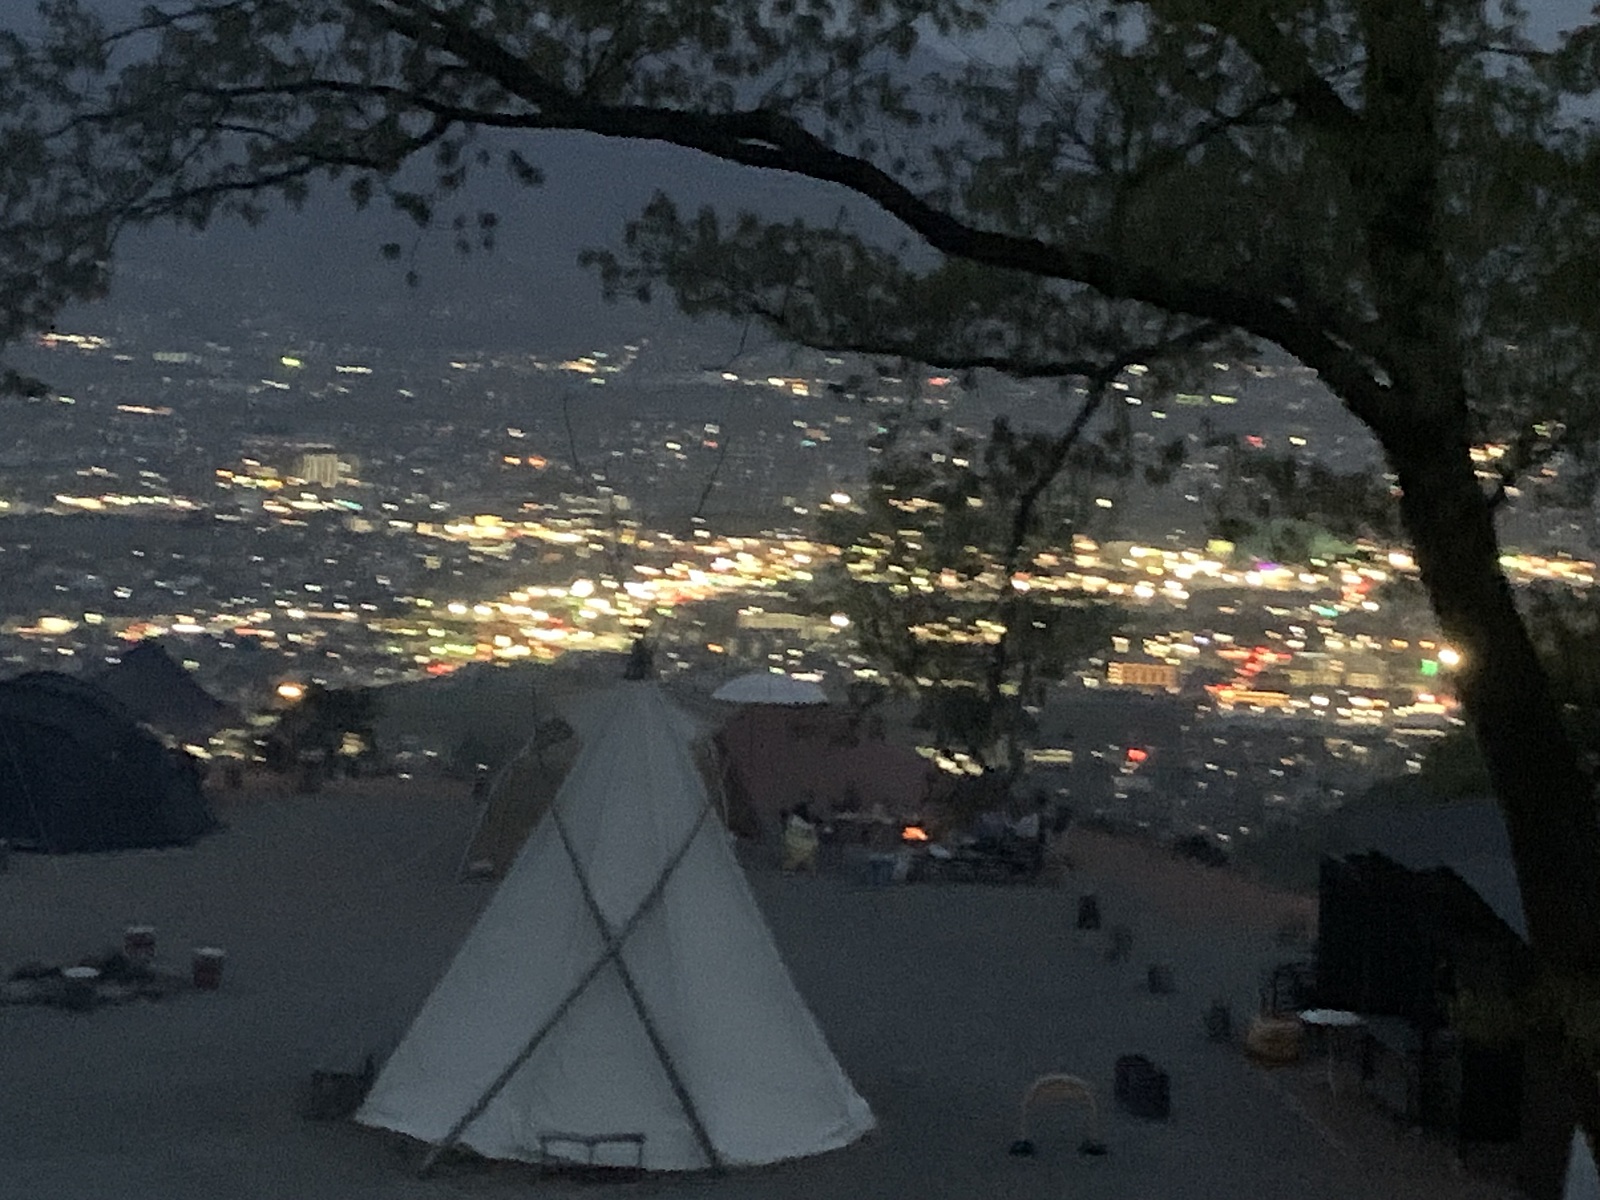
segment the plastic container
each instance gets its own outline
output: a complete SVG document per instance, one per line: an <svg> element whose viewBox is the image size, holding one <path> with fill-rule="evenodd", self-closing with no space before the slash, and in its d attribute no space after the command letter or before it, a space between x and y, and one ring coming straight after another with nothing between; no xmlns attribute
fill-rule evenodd
<svg viewBox="0 0 1600 1200"><path fill-rule="evenodd" d="M156 947L155 936L155 927L150 925L137 924L126 926L124 936L124 955L133 962L148 963L154 959Z"/></svg>
<svg viewBox="0 0 1600 1200"><path fill-rule="evenodd" d="M197 990L214 991L220 989L225 952L221 949L214 947L200 947L193 950L192 971L193 985Z"/></svg>
<svg viewBox="0 0 1600 1200"><path fill-rule="evenodd" d="M1082 931L1098 931L1101 926L1101 915L1098 898L1093 894L1086 894L1079 898L1077 911L1076 928Z"/></svg>
<svg viewBox="0 0 1600 1200"><path fill-rule="evenodd" d="M63 996L65 1005L72 1010L82 1011L92 1008L96 1001L96 991L101 972L96 968L84 966L75 966L63 969L61 973L65 985Z"/></svg>

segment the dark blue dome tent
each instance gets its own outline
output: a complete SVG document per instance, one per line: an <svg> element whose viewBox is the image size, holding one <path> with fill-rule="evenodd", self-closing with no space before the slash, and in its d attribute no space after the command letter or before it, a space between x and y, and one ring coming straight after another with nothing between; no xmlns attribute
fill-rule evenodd
<svg viewBox="0 0 1600 1200"><path fill-rule="evenodd" d="M113 697L98 686L58 673L39 671L0 682L0 835L14 847L56 853L114 850L187 844L217 826L201 789L199 764L185 752L169 749Z"/></svg>

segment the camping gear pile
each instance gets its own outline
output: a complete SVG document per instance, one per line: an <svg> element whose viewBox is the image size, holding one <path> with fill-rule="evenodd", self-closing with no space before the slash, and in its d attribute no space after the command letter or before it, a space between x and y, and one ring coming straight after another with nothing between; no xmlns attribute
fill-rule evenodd
<svg viewBox="0 0 1600 1200"><path fill-rule="evenodd" d="M912 881L933 882L961 882L1003 884L1032 882L1040 876L1043 860L1029 846L1014 842L960 845L951 847L936 843L914 852L909 877Z"/></svg>
<svg viewBox="0 0 1600 1200"><path fill-rule="evenodd" d="M39 1005L75 1011L87 1011L108 1004L124 1003L139 999L161 1000L188 988L184 977L157 972L148 966L128 959L119 953L111 952L62 967L30 962L17 967L0 987L0 1003L12 1005Z"/></svg>
<svg viewBox="0 0 1600 1200"><path fill-rule="evenodd" d="M623 683L573 716L583 747L552 803L355 1114L359 1122L417 1138L431 1146L422 1168L461 1151L564 1169L695 1171L766 1164L845 1147L873 1127L873 1115L843 1072L790 978L731 848L693 759L694 726L653 683Z"/></svg>
<svg viewBox="0 0 1600 1200"><path fill-rule="evenodd" d="M912 854L909 876L912 881L1006 883L1033 882L1040 877L1045 863L1047 844L1047 832L1038 813L1031 813L1015 822L995 813L983 814L972 832L944 838L936 842L921 838L907 841Z"/></svg>
<svg viewBox="0 0 1600 1200"><path fill-rule="evenodd" d="M25 963L12 970L4 983L0 983L0 1004L49 1006L74 1011L88 1011L104 1005L127 1003L136 1000L161 1000L196 987L189 976L156 970L150 963L131 958L119 951L109 951L66 966L53 966L41 963Z"/></svg>
<svg viewBox="0 0 1600 1200"><path fill-rule="evenodd" d="M0 986L0 1004L53 1006L73 1011L88 1011L106 1004L126 1003L138 999L159 1000L187 990L214 991L220 987L225 952L216 946L195 948L188 976L156 968L156 928L145 923L126 926L122 949L110 949L62 967L36 962L26 963L14 969Z"/></svg>

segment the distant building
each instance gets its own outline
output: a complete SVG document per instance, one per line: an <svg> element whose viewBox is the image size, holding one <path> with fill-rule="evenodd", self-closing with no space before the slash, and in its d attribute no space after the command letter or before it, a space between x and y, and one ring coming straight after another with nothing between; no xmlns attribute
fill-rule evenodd
<svg viewBox="0 0 1600 1200"><path fill-rule="evenodd" d="M1285 692L1269 690L1253 689L1222 688L1217 693L1218 702L1222 705L1236 707L1286 709L1291 706L1291 697Z"/></svg>
<svg viewBox="0 0 1600 1200"><path fill-rule="evenodd" d="M1107 683L1112 686L1158 689L1174 691L1179 687L1177 666L1168 663L1136 661L1112 661L1107 664Z"/></svg>
<svg viewBox="0 0 1600 1200"><path fill-rule="evenodd" d="M341 480L341 463L337 454L331 447L306 450L296 457L292 475L307 482L326 488L336 488Z"/></svg>
<svg viewBox="0 0 1600 1200"><path fill-rule="evenodd" d="M1296 687L1337 687L1344 681L1344 666L1340 660L1329 660L1324 656L1313 654L1301 654L1296 657L1295 663L1283 672L1289 684Z"/></svg>

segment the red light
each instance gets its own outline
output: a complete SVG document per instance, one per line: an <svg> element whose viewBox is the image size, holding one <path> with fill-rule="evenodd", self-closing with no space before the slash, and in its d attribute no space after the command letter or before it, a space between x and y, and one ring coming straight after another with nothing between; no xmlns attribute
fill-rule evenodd
<svg viewBox="0 0 1600 1200"><path fill-rule="evenodd" d="M1144 749L1136 747L1129 747L1126 752L1126 757L1129 762L1136 763L1144 763L1148 758L1148 752Z"/></svg>

